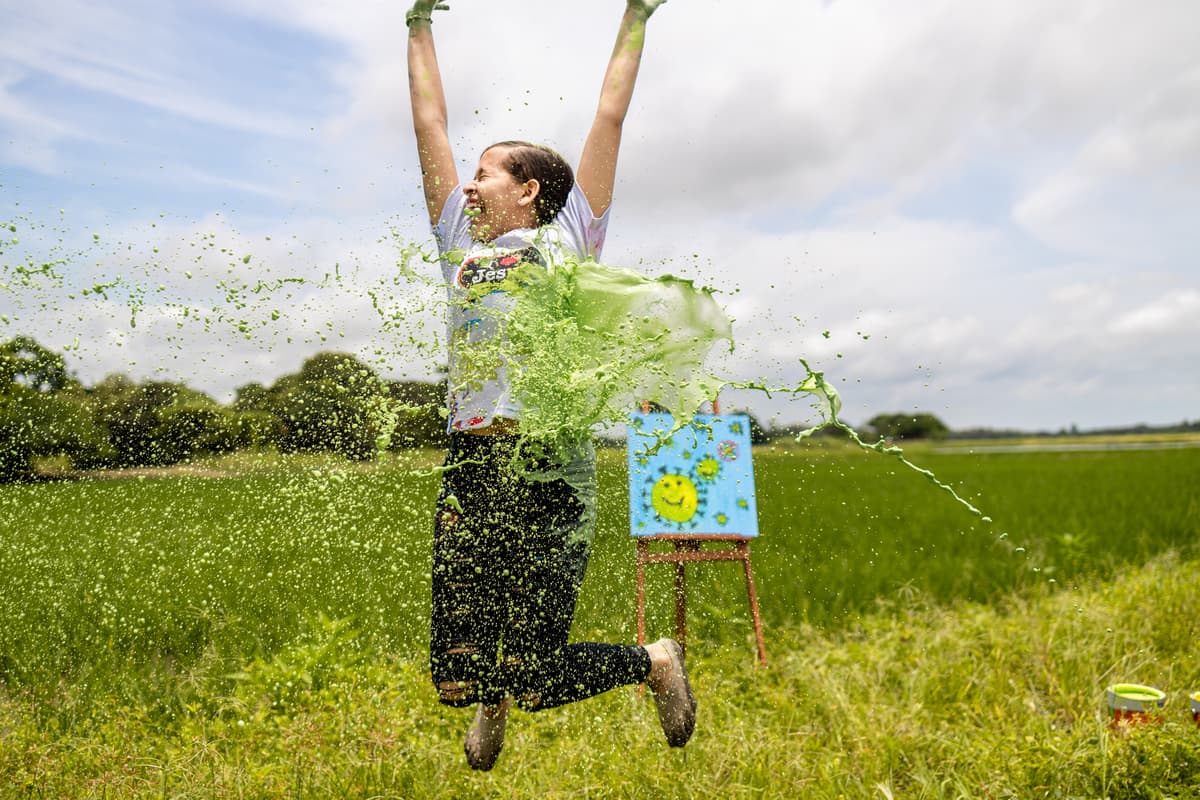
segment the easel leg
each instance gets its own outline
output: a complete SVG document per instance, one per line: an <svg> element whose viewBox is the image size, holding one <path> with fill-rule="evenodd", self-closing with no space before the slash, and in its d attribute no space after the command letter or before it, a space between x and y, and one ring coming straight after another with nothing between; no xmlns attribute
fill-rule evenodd
<svg viewBox="0 0 1200 800"><path fill-rule="evenodd" d="M761 665L765 666L767 662L761 617L757 597L756 589L753 577L748 543L738 542L738 549L742 557L748 593L756 639L758 658Z"/></svg>
<svg viewBox="0 0 1200 800"><path fill-rule="evenodd" d="M676 638L686 655L687 626L686 621L686 566L684 562L678 560L675 564L675 616ZM682 552L687 548L687 544L682 542L675 542L676 552Z"/></svg>
<svg viewBox="0 0 1200 800"><path fill-rule="evenodd" d="M636 573L636 584L637 636L636 643L642 646L645 642L645 557L648 551L646 542L639 540L637 544Z"/></svg>

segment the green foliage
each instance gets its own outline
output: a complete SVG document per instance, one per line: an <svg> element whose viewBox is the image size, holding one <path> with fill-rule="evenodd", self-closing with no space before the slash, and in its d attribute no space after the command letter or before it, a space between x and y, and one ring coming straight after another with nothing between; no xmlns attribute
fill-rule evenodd
<svg viewBox="0 0 1200 800"><path fill-rule="evenodd" d="M381 451L445 445L445 384L383 381L372 369L347 353L321 353L305 361L297 373L283 376L269 387L254 382L240 387L231 410L224 408L206 395L177 382L152 381L140 384L123 375L112 374L85 390L67 372L64 359L27 337L17 337L0 345L0 482L33 477L35 460L42 456L67 456L76 468L163 466L238 449L275 448L283 452L334 453L353 460L371 460Z"/></svg>
<svg viewBox="0 0 1200 800"><path fill-rule="evenodd" d="M226 419L220 406L209 397L180 383L153 381L138 385L120 376L112 376L90 391L89 395L97 420L107 428L114 453L113 466L158 466L176 463L201 453L228 451L232 442L231 423Z"/></svg>
<svg viewBox="0 0 1200 800"><path fill-rule="evenodd" d="M176 463L189 460L203 454L216 454L228 452L234 449L237 443L237 427L233 415L227 410L214 405L181 405L164 407L158 411L158 424L153 433L154 440L163 463Z"/></svg>
<svg viewBox="0 0 1200 800"><path fill-rule="evenodd" d="M943 439L949 434L949 428L934 414L920 413L890 413L878 414L870 419L867 424L876 436L892 440Z"/></svg>
<svg viewBox="0 0 1200 800"><path fill-rule="evenodd" d="M112 454L105 432L94 423L89 412L76 396L47 394L15 383L0 395L0 483L33 477L33 459L43 456L66 455L76 464L87 466L103 461Z"/></svg>
<svg viewBox="0 0 1200 800"><path fill-rule="evenodd" d="M33 390L18 386L10 386L7 393L0 395L0 483L21 479L30 476L32 472L32 457L44 447L44 440L51 432L40 426L35 427L36 416L41 408L41 395Z"/></svg>
<svg viewBox="0 0 1200 800"><path fill-rule="evenodd" d="M252 424L271 431L264 439L284 452L333 452L354 460L370 460L381 449L396 449L444 445L447 441L443 409L445 402L445 384L384 381L369 367L347 353L321 353L305 361L298 373L283 376L269 388L255 382L239 387L234 405L236 411L275 415L279 425L271 426L260 416Z"/></svg>
<svg viewBox="0 0 1200 800"><path fill-rule="evenodd" d="M233 409L240 412L271 412L273 395L270 390L260 383L253 382L239 387L236 391Z"/></svg>
<svg viewBox="0 0 1200 800"><path fill-rule="evenodd" d="M67 456L77 462L90 462L102 457L108 450L105 434L92 421L77 392L78 383L67 373L63 357L43 347L30 337L17 337L0 344L0 483L31 478L35 458L46 456Z"/></svg>
<svg viewBox="0 0 1200 800"><path fill-rule="evenodd" d="M381 433L382 394L370 395L363 391L327 380L301 382L278 402L279 415L287 430L280 443L281 452L308 452L331 451L350 459L365 460L376 455L376 442Z"/></svg>
<svg viewBox="0 0 1200 800"><path fill-rule="evenodd" d="M380 387L380 381L375 371L350 354L333 352L315 354L304 362L298 375L298 381L302 384L329 383L345 387L348 392L357 396L368 397L376 395Z"/></svg>
<svg viewBox="0 0 1200 800"><path fill-rule="evenodd" d="M41 393L59 392L77 385L66 369L65 362L62 356L47 349L30 337L18 336L0 344L0 394L6 393L17 385Z"/></svg>
<svg viewBox="0 0 1200 800"><path fill-rule="evenodd" d="M246 411L236 411L233 415L232 422L236 447L240 449L259 449L278 446L286 432L283 422L276 414L262 410L250 410Z"/></svg>
<svg viewBox="0 0 1200 800"><path fill-rule="evenodd" d="M445 411L446 391L445 383L434 384L422 382L390 382L387 388L390 405L396 416L394 430L388 448L393 450L424 447L447 447L449 440Z"/></svg>

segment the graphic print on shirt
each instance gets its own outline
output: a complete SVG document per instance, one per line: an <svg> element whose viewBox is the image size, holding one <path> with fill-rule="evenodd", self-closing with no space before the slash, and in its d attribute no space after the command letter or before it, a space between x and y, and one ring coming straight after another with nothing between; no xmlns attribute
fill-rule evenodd
<svg viewBox="0 0 1200 800"><path fill-rule="evenodd" d="M548 265L546 259L536 247L530 246L520 250L502 251L490 250L471 255L464 259L455 276L455 284L462 289L476 289L473 295L478 298L478 289L487 284L499 284L506 280L511 272L524 265L531 264L544 268ZM497 288L492 291L504 291Z"/></svg>

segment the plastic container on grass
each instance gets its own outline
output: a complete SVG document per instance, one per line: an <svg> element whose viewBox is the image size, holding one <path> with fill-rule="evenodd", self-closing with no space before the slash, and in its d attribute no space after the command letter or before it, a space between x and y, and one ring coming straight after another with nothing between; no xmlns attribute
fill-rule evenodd
<svg viewBox="0 0 1200 800"><path fill-rule="evenodd" d="M1107 687L1107 702L1112 715L1111 726L1116 729L1149 722L1162 722L1163 716L1159 713L1166 703L1166 694L1159 689L1149 686L1134 684L1115 684Z"/></svg>

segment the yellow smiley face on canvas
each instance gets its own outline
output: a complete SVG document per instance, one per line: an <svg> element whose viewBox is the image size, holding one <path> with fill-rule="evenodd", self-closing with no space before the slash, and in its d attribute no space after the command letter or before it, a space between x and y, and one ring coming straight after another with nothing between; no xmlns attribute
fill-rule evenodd
<svg viewBox="0 0 1200 800"><path fill-rule="evenodd" d="M698 505L698 495L695 485L687 476L672 473L665 475L656 482L651 491L651 504L657 514L664 519L679 523L685 522L695 515Z"/></svg>

